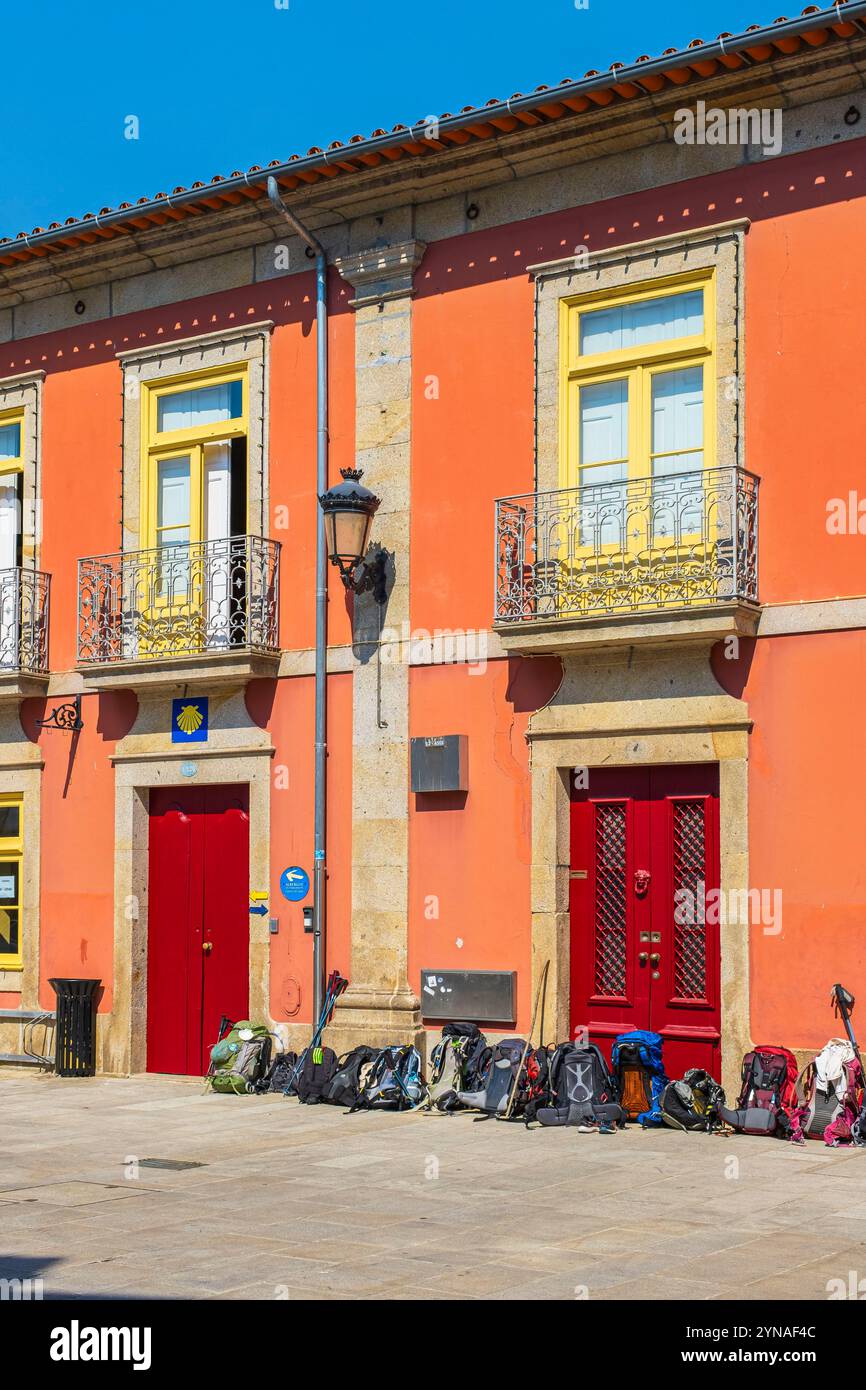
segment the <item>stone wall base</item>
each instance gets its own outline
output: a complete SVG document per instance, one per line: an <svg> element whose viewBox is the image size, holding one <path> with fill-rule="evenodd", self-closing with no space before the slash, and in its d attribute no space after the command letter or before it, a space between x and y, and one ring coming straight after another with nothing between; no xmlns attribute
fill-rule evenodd
<svg viewBox="0 0 866 1390"><path fill-rule="evenodd" d="M338 1003L332 1021L327 1030L327 1043L340 1053L363 1044L380 1047L388 1045L415 1045L422 1057L426 1057L426 1033L421 1020L419 1000L416 995L408 988L396 992L363 985L349 987Z"/></svg>

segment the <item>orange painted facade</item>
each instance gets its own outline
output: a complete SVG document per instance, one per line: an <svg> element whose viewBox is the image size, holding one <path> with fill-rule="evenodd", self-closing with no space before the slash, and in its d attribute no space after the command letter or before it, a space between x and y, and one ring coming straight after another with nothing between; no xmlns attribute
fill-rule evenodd
<svg viewBox="0 0 866 1390"><path fill-rule="evenodd" d="M848 141L431 241L415 277L412 315L410 624L414 633L492 629L494 500L535 488L535 279L526 267L558 259L584 244L597 251L748 217L744 241L744 465L761 478L759 548L762 609L866 599L866 536L828 533L827 501L865 490L866 402L857 377L866 355L866 139ZM39 567L52 575L49 694L21 702L20 725L42 754L38 1005L53 1008L51 975L99 976L102 1014L113 1008L115 978L115 747L136 724L137 688L84 694L80 739L35 724L75 688L76 647L78 559L121 550L122 376L116 353L272 319L267 410L269 535L282 543L280 648L308 654L315 643L315 332L313 276L306 271L0 345L0 380L43 370ZM832 1030L826 997L837 978L856 994L866 992L865 742L860 711L866 680L866 629L856 615L834 630L792 630L747 641L735 662L716 649L712 666L721 687L749 704L748 839L750 885L782 892L782 931L750 933L749 1025L753 1040L804 1048L819 1047ZM408 676L410 737L465 733L469 747L469 791L405 796L408 821L407 980L416 992L424 969L516 971L516 1030L528 1029L532 1002L531 941L533 841L529 722L556 694L563 672L557 655L517 656L497 650L484 661L411 665ZM272 740L269 903L281 926L270 942L270 1012L276 1024L308 1024L312 1008L312 962L300 906L280 900L279 876L286 864L313 865L313 679L308 669L250 681L245 701L252 723ZM352 951L353 673L350 662L329 675L327 966L349 972ZM355 460L357 323L350 284L330 271L330 478ZM334 569L329 570L329 645L335 654L351 648L351 607ZM10 987L0 992L0 1007L15 1009L22 996Z"/></svg>

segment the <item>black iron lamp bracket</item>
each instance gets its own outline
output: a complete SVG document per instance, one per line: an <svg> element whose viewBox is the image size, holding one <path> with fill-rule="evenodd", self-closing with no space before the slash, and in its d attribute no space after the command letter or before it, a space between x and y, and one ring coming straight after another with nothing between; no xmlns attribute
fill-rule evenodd
<svg viewBox="0 0 866 1390"><path fill-rule="evenodd" d="M383 606L388 599L387 572L388 552L382 547L372 547L367 557L359 563L351 577L344 576L344 584L356 594L370 592L378 605Z"/></svg>
<svg viewBox="0 0 866 1390"><path fill-rule="evenodd" d="M35 721L38 727L57 729L68 732L76 733L82 730L84 726L81 714L81 695L77 694L72 701L63 703L54 707L49 716L45 719Z"/></svg>

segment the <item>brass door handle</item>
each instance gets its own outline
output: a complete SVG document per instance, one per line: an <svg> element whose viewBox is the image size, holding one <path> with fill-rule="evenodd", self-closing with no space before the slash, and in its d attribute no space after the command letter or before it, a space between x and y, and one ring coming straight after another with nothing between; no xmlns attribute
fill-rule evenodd
<svg viewBox="0 0 866 1390"><path fill-rule="evenodd" d="M213 944L210 942L203 942L202 947L203 952L209 954L213 948Z"/></svg>
<svg viewBox="0 0 866 1390"><path fill-rule="evenodd" d="M660 953L656 952L652 952L649 958L652 966L658 966L660 962L661 958Z"/></svg>
<svg viewBox="0 0 866 1390"><path fill-rule="evenodd" d="M638 957L639 963L645 965L649 958L648 953L644 951L639 953Z"/></svg>

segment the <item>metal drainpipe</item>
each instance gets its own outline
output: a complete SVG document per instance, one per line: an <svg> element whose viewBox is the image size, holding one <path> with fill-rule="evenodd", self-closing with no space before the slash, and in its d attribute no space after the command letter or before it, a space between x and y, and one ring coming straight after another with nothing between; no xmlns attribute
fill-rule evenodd
<svg viewBox="0 0 866 1390"><path fill-rule="evenodd" d="M327 558L323 515L317 500L316 581L314 830L314 850L313 1023L320 1017L325 989L326 780L327 748L326 666L327 644ZM316 274L317 370L317 499L328 488L328 363L327 262L325 249L282 201L276 179L271 176L267 182L267 193L271 203L295 232L315 254Z"/></svg>

